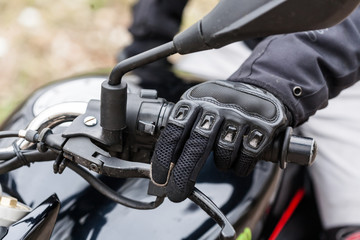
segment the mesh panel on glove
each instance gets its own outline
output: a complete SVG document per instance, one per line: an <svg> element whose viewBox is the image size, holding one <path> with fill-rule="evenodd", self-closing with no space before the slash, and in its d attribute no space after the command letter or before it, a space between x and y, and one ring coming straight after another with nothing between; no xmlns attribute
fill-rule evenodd
<svg viewBox="0 0 360 240"><path fill-rule="evenodd" d="M183 133L183 128L177 126L173 124L168 124L167 128L162 131L160 138L157 144L157 147L154 153L151 161L152 163L152 167L151 174L153 181L159 184L165 184L167 180L168 172L169 172L170 164L173 158L180 139Z"/></svg>
<svg viewBox="0 0 360 240"><path fill-rule="evenodd" d="M168 124L167 128L163 130L159 141L157 146L156 153L156 158L159 163L164 167L168 168L178 142L182 134L183 130L182 128L177 126L173 124Z"/></svg>
<svg viewBox="0 0 360 240"><path fill-rule="evenodd" d="M257 162L257 159L251 156L250 156L243 152L241 152L239 157L236 163L235 170L236 174L237 174L240 176L248 176L254 168Z"/></svg>
<svg viewBox="0 0 360 240"><path fill-rule="evenodd" d="M188 181L195 166L200 159L203 155L206 147L207 147L208 138L205 137L196 132L194 132L186 144L183 153L180 158L174 170L174 177L175 183L178 189L183 192Z"/></svg>
<svg viewBox="0 0 360 240"><path fill-rule="evenodd" d="M217 146L214 152L214 158L216 167L222 170L225 170L230 168L231 166L231 160L233 151Z"/></svg>

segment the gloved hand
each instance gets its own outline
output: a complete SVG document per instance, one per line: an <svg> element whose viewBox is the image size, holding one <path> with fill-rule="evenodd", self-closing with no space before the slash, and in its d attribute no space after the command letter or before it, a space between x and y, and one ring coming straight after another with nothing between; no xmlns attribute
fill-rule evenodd
<svg viewBox="0 0 360 240"><path fill-rule="evenodd" d="M186 91L173 109L166 127L162 132L156 146L152 159L151 179L156 185L165 186L168 198L175 202L183 201L192 191L197 177L211 151L214 151L214 157L217 167L221 169L234 169L240 176L249 174L266 149L278 133L284 130L290 124L289 115L282 103L270 93L256 87L238 82L222 81L215 81L197 85Z"/></svg>

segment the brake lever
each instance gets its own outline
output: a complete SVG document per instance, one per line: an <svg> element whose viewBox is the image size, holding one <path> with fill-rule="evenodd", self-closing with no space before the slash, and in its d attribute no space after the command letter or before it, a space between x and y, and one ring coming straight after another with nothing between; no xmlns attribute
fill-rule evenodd
<svg viewBox="0 0 360 240"><path fill-rule="evenodd" d="M119 194L110 188L104 183L84 169L76 164L66 159L65 165L71 169L86 180L88 183L102 194L111 200L118 203L130 208L139 209L143 210L154 209L161 205L165 197L156 197L155 201L149 202L142 202L132 199L130 199Z"/></svg>
<svg viewBox="0 0 360 240"><path fill-rule="evenodd" d="M223 213L216 205L214 202L198 189L194 187L194 191L192 192L188 198L196 204L208 214L211 218L215 220L217 224L221 227L221 231L220 238L222 240L231 240L236 238L236 232L232 225L227 218Z"/></svg>
<svg viewBox="0 0 360 240"><path fill-rule="evenodd" d="M86 137L74 137L67 140L67 141L63 147L64 157L94 172L111 177L120 178L149 178L150 166L149 164L142 163L136 162L132 162L110 156L109 153L92 143L90 139Z"/></svg>
<svg viewBox="0 0 360 240"><path fill-rule="evenodd" d="M76 137L68 139L68 140L63 147L64 155L70 160L67 164L71 169L75 171L87 180L92 185L97 189L100 190L104 187L95 186L86 178L84 169L76 168L76 163L100 174L120 178L146 178L150 179L150 164L145 163L133 162L113 157L90 141L90 139L85 137ZM202 209L222 228L220 237L225 240L234 239L236 233L233 227L226 217L216 205L206 195L196 188L195 189L188 198ZM127 199L127 207L144 209L144 203L139 203L138 201ZM165 195L163 191L159 191L149 190L149 194L157 196L158 199L163 199ZM160 204L147 203L147 207L152 206L154 208L160 205ZM150 182L149 189L153 189ZM160 200L156 200L155 202L159 203ZM129 200L134 202L129 204ZM83 146L80 148L77 146Z"/></svg>

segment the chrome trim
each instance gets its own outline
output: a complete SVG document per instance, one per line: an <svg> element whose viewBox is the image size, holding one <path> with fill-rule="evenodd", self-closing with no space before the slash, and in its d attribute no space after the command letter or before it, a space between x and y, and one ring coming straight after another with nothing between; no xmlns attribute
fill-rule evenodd
<svg viewBox="0 0 360 240"><path fill-rule="evenodd" d="M65 122L69 122L74 120L78 116L85 113L87 106L88 102L66 102L68 103L63 103L52 106L43 111L34 118L29 124L25 130L33 130L39 132L45 128L53 128ZM23 139L20 139L16 142L21 150L25 150L30 148L35 144Z"/></svg>

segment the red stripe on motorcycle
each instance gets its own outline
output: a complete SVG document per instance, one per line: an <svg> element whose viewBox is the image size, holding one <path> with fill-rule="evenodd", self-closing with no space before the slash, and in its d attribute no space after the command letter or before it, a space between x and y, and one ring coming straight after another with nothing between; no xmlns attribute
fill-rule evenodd
<svg viewBox="0 0 360 240"><path fill-rule="evenodd" d="M360 232L356 232L358 233L354 233L348 236L347 236L345 240L360 240Z"/></svg>
<svg viewBox="0 0 360 240"><path fill-rule="evenodd" d="M269 240L275 240L278 236L288 221L299 204L303 198L305 192L303 188L302 188L298 190L290 202L287 208L283 214L282 215L274 230L269 238Z"/></svg>

